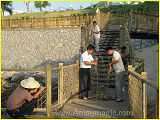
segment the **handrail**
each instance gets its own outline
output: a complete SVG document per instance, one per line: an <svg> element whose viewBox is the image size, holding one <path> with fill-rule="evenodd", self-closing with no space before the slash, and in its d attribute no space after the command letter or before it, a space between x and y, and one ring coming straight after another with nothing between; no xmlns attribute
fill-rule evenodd
<svg viewBox="0 0 160 120"><path fill-rule="evenodd" d="M140 66L144 64L145 63L141 62L133 68L135 69L135 70L140 67Z"/></svg>
<svg viewBox="0 0 160 120"><path fill-rule="evenodd" d="M151 81L153 80L150 80L142 78L140 74L135 71L144 64L144 62L142 58L136 58L138 59L142 61L143 62L140 62L136 65L133 67L131 68L133 69L128 69L128 73L129 73L135 77L139 80L140 80L148 85L152 87L156 90L158 90L158 87ZM143 65L143 67L144 67L144 66Z"/></svg>
<svg viewBox="0 0 160 120"><path fill-rule="evenodd" d="M77 66L77 62L76 64L64 65L63 68L74 67L72 66Z"/></svg>
<svg viewBox="0 0 160 120"><path fill-rule="evenodd" d="M156 96L156 114L157 118L159 115L159 111L158 113L159 109L158 107L159 103L159 98L158 100L159 94L159 89L156 85L156 83L155 85L151 79L150 81L147 77L147 73L143 71L145 70L140 71L141 73L141 74L136 72L135 69L139 67L144 67L139 65L141 64L139 64L136 68L131 65L128 66L129 80L129 96L132 110L135 117L139 116L137 117L147 118L147 112L148 114L147 109L147 85L148 85L155 90L157 95ZM134 90L136 90L135 94L134 91Z"/></svg>
<svg viewBox="0 0 160 120"><path fill-rule="evenodd" d="M137 73L133 70L130 70L129 68L128 73L132 75L136 78L142 82L147 84L148 85L152 87L157 91L160 89L152 82L152 80L145 79L141 77L141 75Z"/></svg>

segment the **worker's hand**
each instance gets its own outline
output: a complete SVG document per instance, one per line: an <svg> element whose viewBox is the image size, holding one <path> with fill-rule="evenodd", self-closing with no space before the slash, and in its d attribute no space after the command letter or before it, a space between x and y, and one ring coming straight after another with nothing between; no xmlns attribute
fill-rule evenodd
<svg viewBox="0 0 160 120"><path fill-rule="evenodd" d="M96 60L92 62L94 64L92 65L97 65L98 64Z"/></svg>
<svg viewBox="0 0 160 120"><path fill-rule="evenodd" d="M41 92L47 88L43 86L42 87L41 85L40 90Z"/></svg>
<svg viewBox="0 0 160 120"><path fill-rule="evenodd" d="M112 63L109 63L108 66L111 67L112 67Z"/></svg>
<svg viewBox="0 0 160 120"><path fill-rule="evenodd" d="M110 74L112 72L112 68L108 70L108 74Z"/></svg>

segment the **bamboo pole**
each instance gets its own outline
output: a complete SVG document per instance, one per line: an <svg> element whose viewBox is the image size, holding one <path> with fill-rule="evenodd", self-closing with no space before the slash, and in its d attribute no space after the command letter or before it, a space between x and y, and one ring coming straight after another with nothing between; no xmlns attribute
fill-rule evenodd
<svg viewBox="0 0 160 120"><path fill-rule="evenodd" d="M143 118L147 118L147 87L146 83L143 82L143 90L142 88L143 92L142 90L143 94ZM146 72L142 72L141 74L144 80L147 79L147 73Z"/></svg>
<svg viewBox="0 0 160 120"><path fill-rule="evenodd" d="M64 85L63 81L64 83L63 78L63 63L59 63L59 73L58 86L58 103L61 107L62 105L64 100L63 93L63 83Z"/></svg>
<svg viewBox="0 0 160 120"><path fill-rule="evenodd" d="M51 117L51 93L52 95L51 91L51 87L52 73L52 69L50 64L48 64L47 67L47 82L46 80L47 84L47 104L46 102L47 108L47 117Z"/></svg>

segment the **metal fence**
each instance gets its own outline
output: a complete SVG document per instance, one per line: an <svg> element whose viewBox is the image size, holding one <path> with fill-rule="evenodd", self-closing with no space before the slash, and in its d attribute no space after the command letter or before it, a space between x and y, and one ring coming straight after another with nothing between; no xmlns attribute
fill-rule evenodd
<svg viewBox="0 0 160 120"><path fill-rule="evenodd" d="M110 20L115 17L117 18L120 23L126 22L127 25L129 29L129 31L144 32L154 33L158 33L158 31L159 19L158 21L159 16L157 15L153 15L141 13L132 13L134 12L128 13L114 13L106 12L108 13L99 12L101 13L93 14L89 14L91 15L85 14L79 15L65 16L51 17L45 18L39 17L41 18L31 18L33 17L27 18L26 17L20 18L12 18L14 19L8 18L2 18L2 29L6 29L23 28L51 28L63 26L63 27L74 26L80 26L83 24L89 25L93 20L96 20L101 28L102 30Z"/></svg>
<svg viewBox="0 0 160 120"><path fill-rule="evenodd" d="M74 96L76 96L78 94L79 90L79 64L78 60L76 64L75 64L63 66L63 63L60 63L59 66L59 72L58 87L58 103L60 106L61 107L69 100Z"/></svg>
<svg viewBox="0 0 160 120"><path fill-rule="evenodd" d="M129 88L128 90L130 103L133 114L134 117L137 118L145 118L149 117L147 115L147 109L148 111L147 104L148 104L147 97L147 86L149 86L153 88L157 93L156 96L157 94L157 99L156 103L157 107L156 111L156 115L157 119L159 115L158 111L159 107L158 109L159 99L158 101L159 90L156 85L154 85L152 81L147 79L147 73L143 71L145 70L143 69L142 69L144 65L140 63L141 64L137 65L134 67L131 65L128 66L129 78L128 76L129 80L129 84L128 88ZM136 72L137 70L138 72L138 73Z"/></svg>

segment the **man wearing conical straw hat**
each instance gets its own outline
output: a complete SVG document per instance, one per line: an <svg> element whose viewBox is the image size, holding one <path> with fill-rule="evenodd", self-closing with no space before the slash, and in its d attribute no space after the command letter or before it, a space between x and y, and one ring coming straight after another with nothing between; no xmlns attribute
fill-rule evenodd
<svg viewBox="0 0 160 120"><path fill-rule="evenodd" d="M24 115L27 115L32 113L36 104L37 99L42 92L45 88L45 87L40 86L39 82L38 82L32 77L27 78L29 79L25 79L20 82L20 84L13 92L9 97L7 101L7 113L13 118L25 118Z"/></svg>

